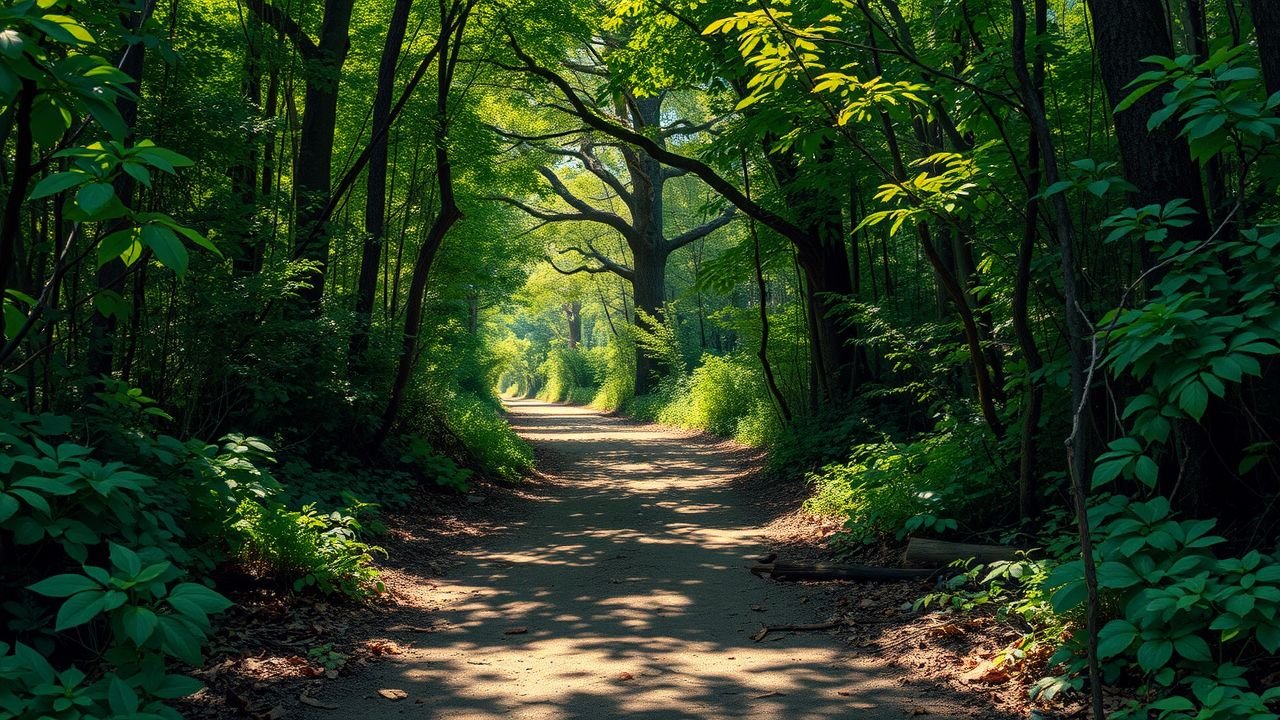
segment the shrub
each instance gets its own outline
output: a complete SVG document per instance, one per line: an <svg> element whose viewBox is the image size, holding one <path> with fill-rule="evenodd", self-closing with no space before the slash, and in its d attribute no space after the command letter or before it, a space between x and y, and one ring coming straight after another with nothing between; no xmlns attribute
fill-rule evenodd
<svg viewBox="0 0 1280 720"><path fill-rule="evenodd" d="M704 354L700 366L693 371L689 381L681 386L676 398L658 415L661 422L696 429L701 429L723 437L735 437L740 420L750 414L759 402L763 381L759 372L754 366L738 359Z"/></svg>
<svg viewBox="0 0 1280 720"><path fill-rule="evenodd" d="M1134 700L1115 717L1147 718L1154 712L1163 718L1244 717L1271 720L1280 717L1265 706L1280 699L1280 687L1253 692L1240 663L1261 651L1273 656L1280 651L1280 560L1253 550L1238 558L1212 551L1226 539L1212 534L1215 520L1184 520L1174 517L1167 499L1157 496L1144 502L1114 495L1092 507L1088 516L1096 534L1097 577L1103 607L1112 617L1100 630L1098 650L1106 682L1115 682L1125 676L1141 680L1140 697L1155 701ZM1057 614L1078 613L1086 595L1081 559L1060 563L1042 583ZM1082 632L1071 638L1050 661L1064 663L1064 673L1039 682L1034 691L1050 695L1066 688L1080 689L1085 661Z"/></svg>
<svg viewBox="0 0 1280 720"><path fill-rule="evenodd" d="M236 527L244 533L245 541L237 554L248 565L262 564L274 576L290 583L295 591L313 587L325 593L339 592L350 597L361 598L381 592L383 588L373 564L373 553L383 553L381 549L358 540L357 535L363 527L355 516L338 511L322 514L313 503L295 511L278 504L263 504L247 502L238 509L240 517Z"/></svg>
<svg viewBox="0 0 1280 720"><path fill-rule="evenodd" d="M538 398L552 402L571 401L577 398L594 396L599 384L593 367L584 352L575 348L557 347L551 349L546 359L539 368L539 374L543 380L543 386Z"/></svg>
<svg viewBox="0 0 1280 720"><path fill-rule="evenodd" d="M909 533L930 532L939 533L958 529L960 516L979 527L989 514L980 509L993 504L989 500L997 491L997 469L1005 465L988 454L985 428L950 420L939 430L908 444L888 441L855 445L848 461L829 464L808 476L816 491L806 507L814 512L848 517L841 542L855 544L871 542L885 535L895 535L900 539Z"/></svg>

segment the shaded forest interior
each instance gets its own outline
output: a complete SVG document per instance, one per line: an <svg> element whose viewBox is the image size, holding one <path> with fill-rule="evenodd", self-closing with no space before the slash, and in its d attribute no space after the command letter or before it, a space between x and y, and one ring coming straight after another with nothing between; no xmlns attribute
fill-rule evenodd
<svg viewBox="0 0 1280 720"><path fill-rule="evenodd" d="M178 717L171 704L201 687L183 668L199 668L220 615L245 588L283 595L376 599L385 514L411 512L420 497L468 491L477 482L519 483L534 467L533 451L506 423L501 396L572 402L758 446L777 486L805 485L808 512L845 522L831 547L849 559L917 537L1013 546L1015 559L967 565L923 604L1009 616L1024 637L1001 661L1035 668L1037 699L1086 698L1093 718L1280 718L1280 201L1280 4L1270 0L373 0L27 0L0 7L0 295L4 302L0 439L0 717Z"/></svg>

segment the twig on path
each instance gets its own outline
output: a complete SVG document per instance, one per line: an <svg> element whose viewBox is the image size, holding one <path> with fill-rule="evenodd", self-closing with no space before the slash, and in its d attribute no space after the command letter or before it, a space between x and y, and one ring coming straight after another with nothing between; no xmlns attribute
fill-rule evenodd
<svg viewBox="0 0 1280 720"><path fill-rule="evenodd" d="M751 636L752 640L756 642L761 642L770 632L784 632L815 631L833 629L839 627L842 623L838 620L831 620L826 622L806 624L787 624L767 626L762 626L756 633Z"/></svg>

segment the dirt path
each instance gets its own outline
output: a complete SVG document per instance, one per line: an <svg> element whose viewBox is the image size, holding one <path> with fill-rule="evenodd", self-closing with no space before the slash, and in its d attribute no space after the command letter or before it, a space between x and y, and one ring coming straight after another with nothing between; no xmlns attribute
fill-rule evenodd
<svg viewBox="0 0 1280 720"><path fill-rule="evenodd" d="M745 571L743 557L763 551L758 517L730 482L746 469L736 449L662 427L607 417L583 408L516 400L511 405L511 424L536 447L553 484L542 498L519 509L508 531L463 554L462 564L442 580L425 581L418 624L437 630L410 636L387 634L413 647L352 677L327 683L318 698L337 709L306 709L307 718L402 716L454 720L505 718L556 720L739 718L814 720L830 718L904 718L920 705L915 691L898 680L900 673L881 662L861 659L827 632L778 633L757 644L750 637L762 624L807 623L825 619L822 597L814 589L759 580ZM931 718L970 717L967 711L929 700ZM407 698L393 702L377 695L384 688L406 691Z"/></svg>

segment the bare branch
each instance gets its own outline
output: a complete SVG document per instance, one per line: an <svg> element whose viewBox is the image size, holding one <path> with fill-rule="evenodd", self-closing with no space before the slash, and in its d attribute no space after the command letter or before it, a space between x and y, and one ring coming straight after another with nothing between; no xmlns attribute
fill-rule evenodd
<svg viewBox="0 0 1280 720"><path fill-rule="evenodd" d="M245 0L247 6L260 21L270 26L286 36L295 44L300 55L307 60L312 59L319 52L316 44L296 21L286 13L274 5L261 0Z"/></svg>
<svg viewBox="0 0 1280 720"><path fill-rule="evenodd" d="M554 172L547 168L543 167L538 171L551 185L554 192L569 205L577 211L581 219L593 221L611 227L627 238L632 238L635 234L634 229L630 223L616 214L600 210L573 194Z"/></svg>
<svg viewBox="0 0 1280 720"><path fill-rule="evenodd" d="M765 208L744 195L739 189L702 161L670 151L649 137L611 121L591 110L566 79L541 66L521 48L513 35L508 31L508 43L521 65L508 68L525 72L541 78L556 87L574 109L574 115L596 130L639 148L661 163L693 173L746 214L799 245L811 244L812 239L802 228Z"/></svg>
<svg viewBox="0 0 1280 720"><path fill-rule="evenodd" d="M737 207L729 207L716 218L700 226L685 232L667 241L667 245L670 251L674 251L708 235L718 229L725 226L734 219L737 213Z"/></svg>

